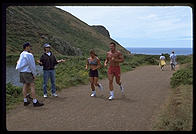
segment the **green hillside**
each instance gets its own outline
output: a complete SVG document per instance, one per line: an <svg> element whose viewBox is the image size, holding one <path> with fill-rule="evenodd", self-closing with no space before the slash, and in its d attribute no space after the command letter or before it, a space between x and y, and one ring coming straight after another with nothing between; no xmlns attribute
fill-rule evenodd
<svg viewBox="0 0 196 134"><path fill-rule="evenodd" d="M98 56L104 54L109 50L109 43L114 40L109 37L103 34L103 26L100 33L97 28L90 26L67 12L52 6L9 6L6 10L6 54L10 55L11 54L19 54L22 49L22 44L25 42L30 42L33 46L33 51L35 55L40 55L43 51L43 47L42 47L44 43L50 43L52 47L53 53L60 55L70 55L68 56L84 55L82 56L88 55L90 49L94 48L97 52ZM118 43L117 48L126 55L130 53Z"/></svg>

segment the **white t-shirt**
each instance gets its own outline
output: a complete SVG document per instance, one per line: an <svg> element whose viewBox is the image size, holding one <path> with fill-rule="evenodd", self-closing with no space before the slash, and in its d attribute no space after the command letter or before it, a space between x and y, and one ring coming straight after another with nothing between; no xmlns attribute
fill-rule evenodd
<svg viewBox="0 0 196 134"><path fill-rule="evenodd" d="M165 56L160 56L160 60L165 60Z"/></svg>
<svg viewBox="0 0 196 134"><path fill-rule="evenodd" d="M49 57L51 54L51 52L46 53Z"/></svg>

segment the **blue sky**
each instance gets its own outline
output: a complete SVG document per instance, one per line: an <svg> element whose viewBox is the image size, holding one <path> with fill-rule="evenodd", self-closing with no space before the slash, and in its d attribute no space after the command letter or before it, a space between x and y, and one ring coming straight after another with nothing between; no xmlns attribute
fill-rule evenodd
<svg viewBox="0 0 196 134"><path fill-rule="evenodd" d="M115 40L125 47L152 47L175 48L179 47L186 48L192 48L193 44L192 42L193 38L193 27L192 8L187 6L56 6L70 13L75 16L89 25L103 25L110 33L111 38Z"/></svg>

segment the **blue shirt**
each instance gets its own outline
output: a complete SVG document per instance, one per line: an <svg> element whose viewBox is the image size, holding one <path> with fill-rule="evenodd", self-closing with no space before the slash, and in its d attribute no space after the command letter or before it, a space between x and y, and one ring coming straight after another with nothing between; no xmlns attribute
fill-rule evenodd
<svg viewBox="0 0 196 134"><path fill-rule="evenodd" d="M36 69L34 57L32 54L26 51L23 51L20 55L20 57L18 61L16 66L16 70L18 70L20 72L31 72L35 77L37 73L36 74Z"/></svg>

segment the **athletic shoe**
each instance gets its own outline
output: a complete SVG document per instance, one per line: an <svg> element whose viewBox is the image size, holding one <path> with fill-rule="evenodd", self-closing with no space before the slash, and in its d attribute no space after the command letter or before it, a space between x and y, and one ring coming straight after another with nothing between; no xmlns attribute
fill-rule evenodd
<svg viewBox="0 0 196 134"><path fill-rule="evenodd" d="M30 104L30 101L26 101L28 102L24 102L24 106L26 106Z"/></svg>
<svg viewBox="0 0 196 134"><path fill-rule="evenodd" d="M33 106L36 107L43 106L44 104L39 102L38 99L36 103L33 103Z"/></svg>
<svg viewBox="0 0 196 134"><path fill-rule="evenodd" d="M30 100L31 101L34 99L30 97L30 94L27 94L26 98Z"/></svg>
<svg viewBox="0 0 196 134"><path fill-rule="evenodd" d="M59 96L55 93L53 93L52 96L56 97Z"/></svg>
<svg viewBox="0 0 196 134"><path fill-rule="evenodd" d="M44 98L47 98L47 94L44 94Z"/></svg>
<svg viewBox="0 0 196 134"><path fill-rule="evenodd" d="M120 86L120 89L122 93L124 92L124 88L121 84Z"/></svg>
<svg viewBox="0 0 196 134"><path fill-rule="evenodd" d="M114 97L112 96L110 96L109 99L110 100L114 99Z"/></svg>
<svg viewBox="0 0 196 134"><path fill-rule="evenodd" d="M102 91L103 91L103 87L100 83L98 86L98 88Z"/></svg>
<svg viewBox="0 0 196 134"><path fill-rule="evenodd" d="M97 94L93 93L92 92L91 97L95 97L96 95Z"/></svg>

